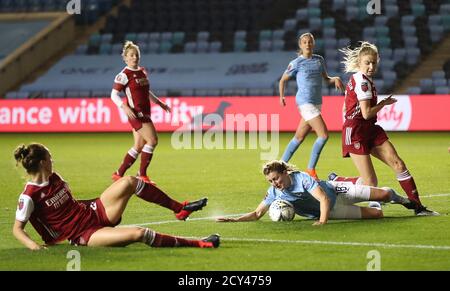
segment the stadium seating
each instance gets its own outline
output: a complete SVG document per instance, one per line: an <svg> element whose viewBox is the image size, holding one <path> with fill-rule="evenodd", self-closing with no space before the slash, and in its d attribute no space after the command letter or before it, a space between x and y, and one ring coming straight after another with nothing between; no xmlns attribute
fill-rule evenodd
<svg viewBox="0 0 450 291"><path fill-rule="evenodd" d="M80 45L73 54L80 55L119 55L124 40L131 40L139 44L143 54L186 54L258 52L295 52L297 48L297 37L304 32L312 32L316 39L316 52L325 57L329 74L340 76L345 82L349 77L342 72L342 55L338 52L339 48L356 45L361 40L368 40L378 45L381 55L380 69L376 76L379 94L391 92L397 83L409 73L450 31L450 5L444 0L407 0L403 1L391 0L382 1L382 15L369 15L366 10L367 0L288 0L284 1L262 0L233 1L229 0L132 0L130 6L120 6L118 14L109 16L100 32L91 36L87 44ZM42 3L55 2L49 0L33 1L10 1L0 0L0 9L29 9L30 3L40 2L39 7L51 7ZM87 6L97 7L99 15L118 1L89 0ZM432 87L425 81L423 90L428 91L448 85L448 74L444 83L441 78L435 80ZM246 94L252 94L269 88L246 88ZM287 90L287 94L295 94L295 85L290 80ZM194 91L183 93L203 94L207 88L192 88ZM277 75L270 86L277 93ZM160 88L166 92L181 92L172 88ZM330 88L325 88L323 93L334 93ZM226 88L217 88L229 94ZM28 3L20 7L19 2Z"/></svg>
<svg viewBox="0 0 450 291"><path fill-rule="evenodd" d="M448 59L443 66L441 70L433 71L430 77L420 80L420 86L416 87L409 87L408 90L409 91L419 92L414 94L449 94L450 78L450 59Z"/></svg>

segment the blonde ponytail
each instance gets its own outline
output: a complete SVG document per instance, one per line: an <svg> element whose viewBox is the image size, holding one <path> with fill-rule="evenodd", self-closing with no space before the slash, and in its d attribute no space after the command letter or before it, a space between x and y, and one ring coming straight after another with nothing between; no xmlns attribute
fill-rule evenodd
<svg viewBox="0 0 450 291"><path fill-rule="evenodd" d="M380 60L378 50L375 45L365 41L360 42L360 46L353 49L348 47L338 50L344 54L344 61L341 62L346 66L344 70L346 73L357 72L359 71L359 61L363 55L375 55L377 59L377 63Z"/></svg>

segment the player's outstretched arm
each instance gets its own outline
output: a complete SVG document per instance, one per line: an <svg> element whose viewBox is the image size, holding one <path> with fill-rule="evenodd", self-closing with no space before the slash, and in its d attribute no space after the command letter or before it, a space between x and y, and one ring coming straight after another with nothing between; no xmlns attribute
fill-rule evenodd
<svg viewBox="0 0 450 291"><path fill-rule="evenodd" d="M279 88L280 104L281 106L285 106L286 105L285 96L285 85L287 81L288 81L290 77L288 74L284 73L281 78L279 82Z"/></svg>
<svg viewBox="0 0 450 291"><path fill-rule="evenodd" d="M269 207L263 202L261 202L257 208L252 212L248 213L236 218L237 217L219 217L215 220L218 222L235 222L254 221L258 220L268 211Z"/></svg>
<svg viewBox="0 0 450 291"><path fill-rule="evenodd" d="M16 220L13 227L13 234L16 238L18 240L24 245L31 250L37 250L46 249L46 247L40 245L30 238L28 234L24 230L26 223L27 222L23 222Z"/></svg>
<svg viewBox="0 0 450 291"><path fill-rule="evenodd" d="M317 186L312 192L313 197L320 201L320 216L319 220L312 224L315 225L322 225L327 223L329 217L330 209L330 201L328 197L324 191L320 186Z"/></svg>
<svg viewBox="0 0 450 291"><path fill-rule="evenodd" d="M390 94L389 96L381 101L376 105L374 106L370 106L370 101L368 100L363 100L359 102L360 104L361 112L363 116L364 119L370 119L376 116L377 114L384 106L394 104L398 100L394 98Z"/></svg>
<svg viewBox="0 0 450 291"><path fill-rule="evenodd" d="M153 103L157 104L164 110L169 113L171 112L171 109L166 103L162 102L150 89L149 93L150 99Z"/></svg>

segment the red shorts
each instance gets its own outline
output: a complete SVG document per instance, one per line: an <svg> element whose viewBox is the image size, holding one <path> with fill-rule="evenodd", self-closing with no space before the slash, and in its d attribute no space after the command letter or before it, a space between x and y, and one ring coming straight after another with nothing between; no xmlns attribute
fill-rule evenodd
<svg viewBox="0 0 450 291"><path fill-rule="evenodd" d="M114 224L110 222L106 214L106 212L102 202L99 197L95 199L87 200L82 200L78 202L82 203L87 205L89 210L93 212L95 215L90 216L90 222L86 223L86 227L82 229L79 233L69 240L72 245L80 245L85 246L88 242L93 233L102 228L108 226L113 227L119 224L120 220Z"/></svg>
<svg viewBox="0 0 450 291"><path fill-rule="evenodd" d="M150 115L148 114L144 114L139 112L139 113L136 114L137 118L134 119L128 118L129 122L133 129L134 129L137 131L142 128L142 124L145 123L150 123L151 121Z"/></svg>
<svg viewBox="0 0 450 291"><path fill-rule="evenodd" d="M343 157L349 157L351 153L361 155L370 155L371 149L376 146L383 144L388 138L383 128L378 125L372 123L368 123L355 121L346 121L343 126L342 137L342 151Z"/></svg>

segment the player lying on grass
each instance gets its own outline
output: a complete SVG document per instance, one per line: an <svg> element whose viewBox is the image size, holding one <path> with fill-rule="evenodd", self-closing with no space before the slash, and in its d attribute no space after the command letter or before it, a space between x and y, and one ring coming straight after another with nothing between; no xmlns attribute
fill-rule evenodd
<svg viewBox="0 0 450 291"><path fill-rule="evenodd" d="M274 160L264 165L263 172L268 182L272 185L268 190L265 198L254 211L236 218L220 217L216 220L220 222L229 222L252 221L260 219L268 210L271 203L277 199L285 200L290 202L294 205L295 213L308 218L319 219L312 225L319 225L326 224L329 219L359 219L382 218L383 214L382 208L361 207L353 204L360 202L367 201L380 201L389 202L402 205L409 209L414 208L415 204L408 199L397 194L394 189L386 188L382 188L360 185L356 185L350 182L317 181L308 174L297 170L294 166L283 161Z"/></svg>
<svg viewBox="0 0 450 291"><path fill-rule="evenodd" d="M33 143L27 146L23 145L18 146L14 154L17 163L21 163L31 178L20 195L13 232L14 236L27 247L32 250L38 250L46 247L32 240L25 230L25 226L29 220L46 245L52 245L67 239L72 245L95 246L125 246L132 243L141 242L153 247L186 247L215 248L219 246L220 240L219 235L213 235L201 240L191 240L164 234L158 233L148 228L138 227L116 227L119 223L129 200L134 193L140 198L146 201L155 203L172 210L176 215L177 219L184 220L193 212L200 210L207 204L207 198L192 202L179 203L152 184L146 183L135 177L128 176L120 179L107 188L97 199L82 201L75 200L68 185L57 173L53 172L53 163L51 154L47 148L41 144Z"/></svg>

